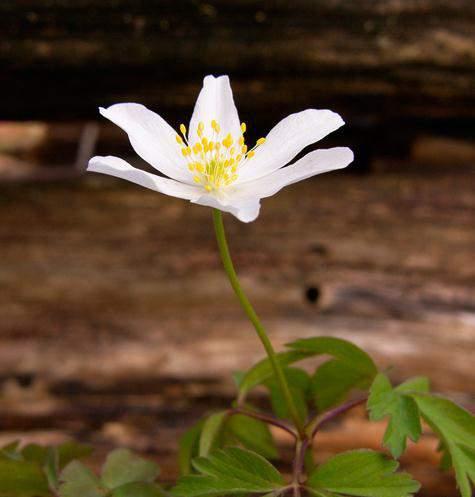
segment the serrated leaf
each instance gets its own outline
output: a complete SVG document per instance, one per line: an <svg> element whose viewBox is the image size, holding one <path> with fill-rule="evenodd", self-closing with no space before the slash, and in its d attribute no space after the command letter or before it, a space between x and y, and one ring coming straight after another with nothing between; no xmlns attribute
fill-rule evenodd
<svg viewBox="0 0 475 497"><path fill-rule="evenodd" d="M32 462L4 459L0 459L0 497L46 497L50 495L47 479L38 465Z"/></svg>
<svg viewBox="0 0 475 497"><path fill-rule="evenodd" d="M204 420L200 420L197 424L193 426L184 433L180 439L179 444L178 459L180 475L182 476L189 474L192 470L191 460L198 455L199 447L199 441Z"/></svg>
<svg viewBox="0 0 475 497"><path fill-rule="evenodd" d="M335 456L317 468L310 476L307 482L310 491L316 495L322 496L324 495L366 497L406 497L418 491L420 486L408 473L394 473L398 467L397 461L386 458L383 454L369 450L356 450L343 453Z"/></svg>
<svg viewBox="0 0 475 497"><path fill-rule="evenodd" d="M116 449L109 454L102 470L101 481L104 486L111 490L131 482L153 482L158 476L160 471L158 465L152 461L143 458L133 453L127 449Z"/></svg>
<svg viewBox="0 0 475 497"><path fill-rule="evenodd" d="M368 388L371 382L371 375L354 368L353 365L337 359L333 359L321 365L315 372L311 380L311 391L318 411L322 412L342 402L347 396L350 391L356 388L360 389L364 389Z"/></svg>
<svg viewBox="0 0 475 497"><path fill-rule="evenodd" d="M200 474L181 477L172 491L173 494L182 497L199 497L225 495L234 495L244 493L265 493L280 489L284 484L283 476L267 460L255 453L248 450L235 447L231 447L215 451L206 458L197 458L193 463Z"/></svg>
<svg viewBox="0 0 475 497"><path fill-rule="evenodd" d="M408 381L400 385L394 389L386 375L380 373L376 377L371 387L367 405L370 412L370 419L375 421L380 420L386 417L390 418L383 440L383 444L388 447L394 457L399 458L406 448L406 441L408 437L415 442L419 439L421 432L420 414L416 403L407 393L419 390L424 390L428 388L428 383L426 379L416 378Z"/></svg>
<svg viewBox="0 0 475 497"><path fill-rule="evenodd" d="M263 359L246 372L240 379L238 401L240 404L244 400L248 392L253 388L264 383L275 374L269 359ZM309 356L309 354L305 352L295 351L289 351L287 352L283 352L276 354L276 358L283 368L284 367L301 360Z"/></svg>
<svg viewBox="0 0 475 497"><path fill-rule="evenodd" d="M310 377L307 372L301 369L292 367L285 367L283 370L285 376L300 419L304 424L307 419L308 415L307 399L310 386ZM268 379L265 383L269 390L273 413L279 418L286 419L292 419L288 411L287 404L281 390L280 386L274 377Z"/></svg>
<svg viewBox="0 0 475 497"><path fill-rule="evenodd" d="M462 497L471 497L471 486L475 481L475 417L459 406L447 399L423 393L416 393L411 395L415 401L424 419L440 438L442 448L444 452L443 462L447 465L451 463L455 471L457 481Z"/></svg>
<svg viewBox="0 0 475 497"><path fill-rule="evenodd" d="M166 494L163 491L159 486L153 483L141 482L133 482L121 486L116 489L112 491L112 497L165 497Z"/></svg>
<svg viewBox="0 0 475 497"><path fill-rule="evenodd" d="M60 476L60 480L59 495L62 497L104 497L106 493L102 487L99 480L90 469L80 462L78 461L73 461L65 467Z"/></svg>
<svg viewBox="0 0 475 497"><path fill-rule="evenodd" d="M199 456L207 456L210 451L218 447L218 441L227 416L227 411L220 411L209 416L204 422L201 431L199 442Z"/></svg>
<svg viewBox="0 0 475 497"><path fill-rule="evenodd" d="M240 442L244 447L253 451L266 458L271 459L276 458L278 454L272 435L267 424L259 420L240 414L236 414L229 417L225 425L226 432L230 432L236 440Z"/></svg>

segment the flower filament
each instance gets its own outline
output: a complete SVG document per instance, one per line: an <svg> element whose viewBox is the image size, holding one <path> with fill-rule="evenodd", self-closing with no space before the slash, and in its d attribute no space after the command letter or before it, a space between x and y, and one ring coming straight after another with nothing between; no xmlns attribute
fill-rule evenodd
<svg viewBox="0 0 475 497"><path fill-rule="evenodd" d="M250 159L254 156L256 148L265 142L265 138L260 138L252 149L248 150L244 137L247 127L245 123L241 124L239 137L234 137L230 132L225 135L221 132L220 124L214 118L209 125L210 129L208 136L205 132L205 124L200 121L196 131L199 139L191 145L187 137L187 130L184 124L180 125L180 134L176 134L176 140L181 149L181 153L186 160L188 169L193 175L194 182L201 185L209 192L217 190L230 185L237 180L240 168Z"/></svg>

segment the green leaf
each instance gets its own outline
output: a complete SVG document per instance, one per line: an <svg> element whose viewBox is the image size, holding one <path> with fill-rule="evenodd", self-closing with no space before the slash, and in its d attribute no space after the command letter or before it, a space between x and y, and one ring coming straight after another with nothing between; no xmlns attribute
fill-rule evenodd
<svg viewBox="0 0 475 497"><path fill-rule="evenodd" d="M201 430L199 445L199 456L207 456L210 451L218 447L218 443L227 414L227 411L221 411L211 415L205 420Z"/></svg>
<svg viewBox="0 0 475 497"><path fill-rule="evenodd" d="M240 379L239 388L238 403L242 403L250 390L255 387L262 384L274 375L273 369L269 359L263 359L244 374ZM303 359L304 359L310 355L306 352L294 351L290 351L286 352L283 352L276 354L277 359L283 367Z"/></svg>
<svg viewBox="0 0 475 497"><path fill-rule="evenodd" d="M424 419L433 430L441 438L441 447L444 451L443 461L447 466L450 462L455 470L458 486L463 497L471 497L471 486L475 481L475 417L467 411L447 399L423 393L416 393L412 395Z"/></svg>
<svg viewBox="0 0 475 497"><path fill-rule="evenodd" d="M319 367L314 374L311 380L311 391L318 411L322 412L344 401L349 392L355 388L362 389L368 388L371 383L372 376L355 368L350 364L338 359L333 359L326 362Z"/></svg>
<svg viewBox="0 0 475 497"><path fill-rule="evenodd" d="M307 482L310 491L314 494L320 496L329 496L384 497L404 497L414 494L421 487L408 473L394 473L398 467L397 461L386 458L383 454L369 450L356 450L343 453L335 456L317 468L310 476Z"/></svg>
<svg viewBox="0 0 475 497"><path fill-rule="evenodd" d="M301 339L287 345L287 347L299 352L309 354L313 356L327 354L335 358L351 364L360 371L375 375L377 374L377 368L370 356L361 349L352 343L342 339L334 337L313 337L315 338Z"/></svg>
<svg viewBox="0 0 475 497"><path fill-rule="evenodd" d="M165 494L161 487L157 485L152 483L142 482L131 482L133 483L128 483L119 487L112 492L112 497L164 497Z"/></svg>
<svg viewBox="0 0 475 497"><path fill-rule="evenodd" d="M200 474L181 477L172 491L174 495L182 497L198 497L241 494L246 493L265 493L274 491L284 486L283 476L267 460L255 453L235 446L215 451L206 458L197 458L193 464Z"/></svg>
<svg viewBox="0 0 475 497"><path fill-rule="evenodd" d="M383 440L383 444L388 447L394 457L399 458L406 449L406 441L408 437L415 442L420 438L421 432L420 414L416 403L408 394L413 391L426 391L428 388L428 381L424 378L416 378L408 381L393 389L389 380L386 375L380 373L376 377L371 387L370 394L367 405L370 412L370 419L376 421L389 416L390 418Z"/></svg>
<svg viewBox="0 0 475 497"><path fill-rule="evenodd" d="M23 461L4 459L0 459L0 497L46 497L50 495L47 480L41 469L37 464L27 461Z"/></svg>
<svg viewBox="0 0 475 497"><path fill-rule="evenodd" d="M321 365L316 371L312 378L311 389L318 410L323 411L334 406L342 401L353 388L359 388L364 389L368 388L377 372L377 367L367 353L352 343L342 339L333 337L316 337L299 340L287 345L292 349L312 355L329 355L335 358Z"/></svg>
<svg viewBox="0 0 475 497"><path fill-rule="evenodd" d="M191 473L192 469L191 460L198 455L199 447L199 441L204 420L201 420L185 432L180 439L179 444L178 456L179 470L181 476Z"/></svg>
<svg viewBox="0 0 475 497"><path fill-rule="evenodd" d="M153 482L158 476L160 471L158 465L137 455L126 449L116 449L109 454L102 470L101 480L104 486L109 489L113 489L132 482Z"/></svg>
<svg viewBox="0 0 475 497"><path fill-rule="evenodd" d="M307 420L308 414L307 399L310 386L310 378L307 372L299 368L285 367L283 371L286 377L292 397L301 421L303 424ZM288 411L287 404L280 387L280 386L273 376L264 383L269 388L271 401L273 411L276 416L283 419L292 419Z"/></svg>
<svg viewBox="0 0 475 497"><path fill-rule="evenodd" d="M61 483L59 489L59 495L62 497L103 497L107 494L102 487L99 480L92 471L79 461L73 461L65 467L60 476Z"/></svg>
<svg viewBox="0 0 475 497"><path fill-rule="evenodd" d="M229 417L225 425L226 432L230 432L236 440L240 442L244 447L253 451L266 458L271 459L275 458L279 455L272 436L267 424L259 420L240 414L236 414Z"/></svg>

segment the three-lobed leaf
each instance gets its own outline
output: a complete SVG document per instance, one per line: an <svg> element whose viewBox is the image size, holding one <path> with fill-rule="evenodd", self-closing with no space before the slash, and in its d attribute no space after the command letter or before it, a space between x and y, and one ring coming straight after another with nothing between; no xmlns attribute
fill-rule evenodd
<svg viewBox="0 0 475 497"><path fill-rule="evenodd" d="M337 455L327 461L312 472L307 482L308 489L313 494L319 497L338 496L373 497L406 497L418 491L420 486L408 473L394 473L398 467L397 461L389 459L382 454L371 450L354 450Z"/></svg>
<svg viewBox="0 0 475 497"><path fill-rule="evenodd" d="M427 378L416 378L409 380L395 388L393 388L387 376L380 372L376 377L371 387L367 405L370 412L370 419L375 421L380 420L386 417L390 418L383 439L383 444L389 448L393 457L399 458L405 450L407 438L409 438L415 442L419 439L421 432L420 413L417 405L409 393L420 391L425 392L429 389Z"/></svg>
<svg viewBox="0 0 475 497"><path fill-rule="evenodd" d="M59 495L62 497L104 497L107 491L103 488L99 479L91 470L82 463L78 461L74 461L68 464L61 474L60 478L61 482L59 489Z"/></svg>
<svg viewBox="0 0 475 497"><path fill-rule="evenodd" d="M131 482L153 482L158 476L160 471L158 465L152 461L143 458L133 453L127 449L116 449L109 454L102 470L101 480L104 486L110 489L114 489Z"/></svg>
<svg viewBox="0 0 475 497"><path fill-rule="evenodd" d="M249 450L236 447L229 447L214 451L208 457L195 459L193 463L199 474L181 477L172 491L174 495L182 497L199 497L225 495L233 495L245 493L266 493L274 491L284 486L284 479L274 466L261 456Z"/></svg>
<svg viewBox="0 0 475 497"><path fill-rule="evenodd" d="M159 468L155 463L138 456L126 449L118 449L111 452L108 456L103 467L101 477L97 477L88 467L77 461L73 461L65 467L60 477L59 496L64 497L103 497L111 495L115 497L154 497L161 494L160 488L153 483L159 473Z"/></svg>
<svg viewBox="0 0 475 497"><path fill-rule="evenodd" d="M455 471L457 481L462 497L472 497L471 487L475 482L475 417L467 411L447 399L423 393L415 393L411 395L418 407L422 416L427 423L441 439L441 447L444 452L443 461L445 466L452 465Z"/></svg>

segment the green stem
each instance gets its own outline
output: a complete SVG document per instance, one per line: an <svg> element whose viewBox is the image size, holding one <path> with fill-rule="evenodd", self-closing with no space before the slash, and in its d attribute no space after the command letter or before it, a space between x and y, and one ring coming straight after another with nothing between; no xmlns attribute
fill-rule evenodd
<svg viewBox="0 0 475 497"><path fill-rule="evenodd" d="M269 338L253 307L242 289L233 264L226 238L221 210L213 209L213 218L215 231L220 254L223 265L232 287L244 311L252 323L263 346L266 352L273 369L286 403L288 411L300 435L305 437L305 431L294 402L285 376Z"/></svg>

